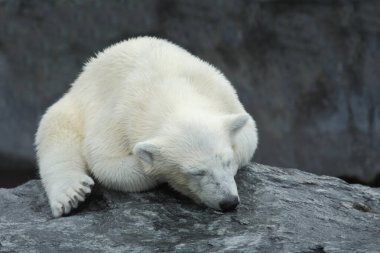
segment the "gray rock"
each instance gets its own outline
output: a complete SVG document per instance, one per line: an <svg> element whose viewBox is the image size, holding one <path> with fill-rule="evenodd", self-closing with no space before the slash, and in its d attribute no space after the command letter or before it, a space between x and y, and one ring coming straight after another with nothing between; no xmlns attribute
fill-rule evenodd
<svg viewBox="0 0 380 253"><path fill-rule="evenodd" d="M224 214L198 206L187 199L178 195L166 187L162 187L152 192L127 194L105 190L100 188L72 215L56 219L52 218L40 181L34 180L13 189L0 189L0 252L196 252L380 252L380 189L370 188L359 185L350 185L337 178L313 175L294 169L283 169L255 164L238 172L237 178L242 205L236 211Z"/></svg>

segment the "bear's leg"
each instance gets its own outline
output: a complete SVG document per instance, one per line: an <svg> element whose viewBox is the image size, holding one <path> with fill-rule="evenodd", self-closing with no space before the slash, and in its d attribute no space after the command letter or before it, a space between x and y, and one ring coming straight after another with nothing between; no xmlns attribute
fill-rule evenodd
<svg viewBox="0 0 380 253"><path fill-rule="evenodd" d="M73 106L67 99L63 98L49 109L42 119L36 136L37 154L41 180L46 190L52 212L54 217L58 217L68 213L78 206L79 202L84 201L85 197L91 192L91 188L95 183L88 175L86 171L86 165L82 155L82 137L79 132L81 128L81 119Z"/></svg>
<svg viewBox="0 0 380 253"><path fill-rule="evenodd" d="M104 185L109 188L116 190L127 192L136 192L145 191L154 188L158 183L156 179L152 176L145 173L141 166L141 165L134 155L129 155L125 157L117 158L108 158L100 155L96 156L95 154L96 159L94 163L91 167L92 174Z"/></svg>

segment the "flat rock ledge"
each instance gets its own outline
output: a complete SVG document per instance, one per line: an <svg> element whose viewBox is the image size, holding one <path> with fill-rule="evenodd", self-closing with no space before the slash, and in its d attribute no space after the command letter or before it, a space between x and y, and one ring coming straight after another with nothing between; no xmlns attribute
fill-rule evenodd
<svg viewBox="0 0 380 253"><path fill-rule="evenodd" d="M339 179L325 176L318 176L293 169L283 169L256 164L251 165L239 171L237 179L240 196L242 202L237 211L224 214L198 206L164 186L151 192L127 194L96 188L90 198L72 215L56 219L52 218L46 197L39 180L34 180L13 189L0 189L0 252L367 252L380 252L380 190L359 185L350 185Z"/></svg>

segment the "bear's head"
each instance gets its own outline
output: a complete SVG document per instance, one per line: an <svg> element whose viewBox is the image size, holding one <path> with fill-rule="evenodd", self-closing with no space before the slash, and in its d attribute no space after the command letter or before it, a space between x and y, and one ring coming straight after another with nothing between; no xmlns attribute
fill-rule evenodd
<svg viewBox="0 0 380 253"><path fill-rule="evenodd" d="M227 211L234 210L239 203L239 198L236 183L234 177L238 169L239 165L235 155L234 138L246 124L250 117L246 114L237 114L225 116L217 116L199 117L175 122L161 131L159 137L155 137L142 142L137 143L134 148L134 153L141 161L146 172L156 177L160 178L176 190L192 199L198 203L202 203L209 207L219 210Z"/></svg>

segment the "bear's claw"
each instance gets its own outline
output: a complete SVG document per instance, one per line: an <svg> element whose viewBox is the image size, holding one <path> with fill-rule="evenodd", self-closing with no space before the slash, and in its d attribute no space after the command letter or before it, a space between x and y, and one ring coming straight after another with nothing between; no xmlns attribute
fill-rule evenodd
<svg viewBox="0 0 380 253"><path fill-rule="evenodd" d="M72 210L78 207L79 203L84 201L86 197L91 193L91 189L94 184L94 182L92 178L84 174L78 183L78 178L75 179L76 183L72 182L68 186L67 181L60 187L56 187L56 193L50 195L50 204L53 216L55 217L59 217L65 214L69 214Z"/></svg>

